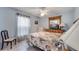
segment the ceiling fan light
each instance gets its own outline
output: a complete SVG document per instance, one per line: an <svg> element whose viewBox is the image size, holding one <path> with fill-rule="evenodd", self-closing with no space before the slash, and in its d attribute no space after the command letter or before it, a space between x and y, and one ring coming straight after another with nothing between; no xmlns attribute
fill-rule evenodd
<svg viewBox="0 0 79 59"><path fill-rule="evenodd" d="M42 13L41 12L41 16L44 16L46 14Z"/></svg>
<svg viewBox="0 0 79 59"><path fill-rule="evenodd" d="M41 13L40 16L43 16L47 15L48 10L46 9L41 9L40 12Z"/></svg>

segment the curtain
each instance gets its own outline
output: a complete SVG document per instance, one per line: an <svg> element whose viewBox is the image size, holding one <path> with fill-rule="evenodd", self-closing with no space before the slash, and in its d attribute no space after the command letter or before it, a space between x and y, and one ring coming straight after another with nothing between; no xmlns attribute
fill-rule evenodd
<svg viewBox="0 0 79 59"><path fill-rule="evenodd" d="M29 34L30 22L30 18L28 17L23 16L19 15L18 15L17 28L18 36L22 36L27 35Z"/></svg>

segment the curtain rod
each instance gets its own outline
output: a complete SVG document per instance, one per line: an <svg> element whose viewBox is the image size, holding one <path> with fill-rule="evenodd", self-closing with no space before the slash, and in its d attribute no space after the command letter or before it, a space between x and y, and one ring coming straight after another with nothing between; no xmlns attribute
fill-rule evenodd
<svg viewBox="0 0 79 59"><path fill-rule="evenodd" d="M28 16L18 13L15 14L27 17L31 17L29 16Z"/></svg>

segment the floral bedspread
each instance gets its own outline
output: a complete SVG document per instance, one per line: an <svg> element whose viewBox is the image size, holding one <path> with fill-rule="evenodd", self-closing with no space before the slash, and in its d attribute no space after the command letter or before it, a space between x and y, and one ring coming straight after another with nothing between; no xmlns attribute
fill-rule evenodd
<svg viewBox="0 0 79 59"><path fill-rule="evenodd" d="M32 33L31 35L31 39L29 40L33 45L38 47L43 50L48 51L56 50L55 49L55 45L54 45L56 41L62 34L60 33L55 33L43 32L35 32L37 33Z"/></svg>

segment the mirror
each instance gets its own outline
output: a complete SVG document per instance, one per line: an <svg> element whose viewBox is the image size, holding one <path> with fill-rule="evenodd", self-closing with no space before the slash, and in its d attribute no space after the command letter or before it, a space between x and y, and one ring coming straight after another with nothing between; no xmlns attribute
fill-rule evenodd
<svg viewBox="0 0 79 59"><path fill-rule="evenodd" d="M61 23L61 16L56 16L52 17L49 17L49 29L55 29L53 30L61 29L61 27L59 26Z"/></svg>

